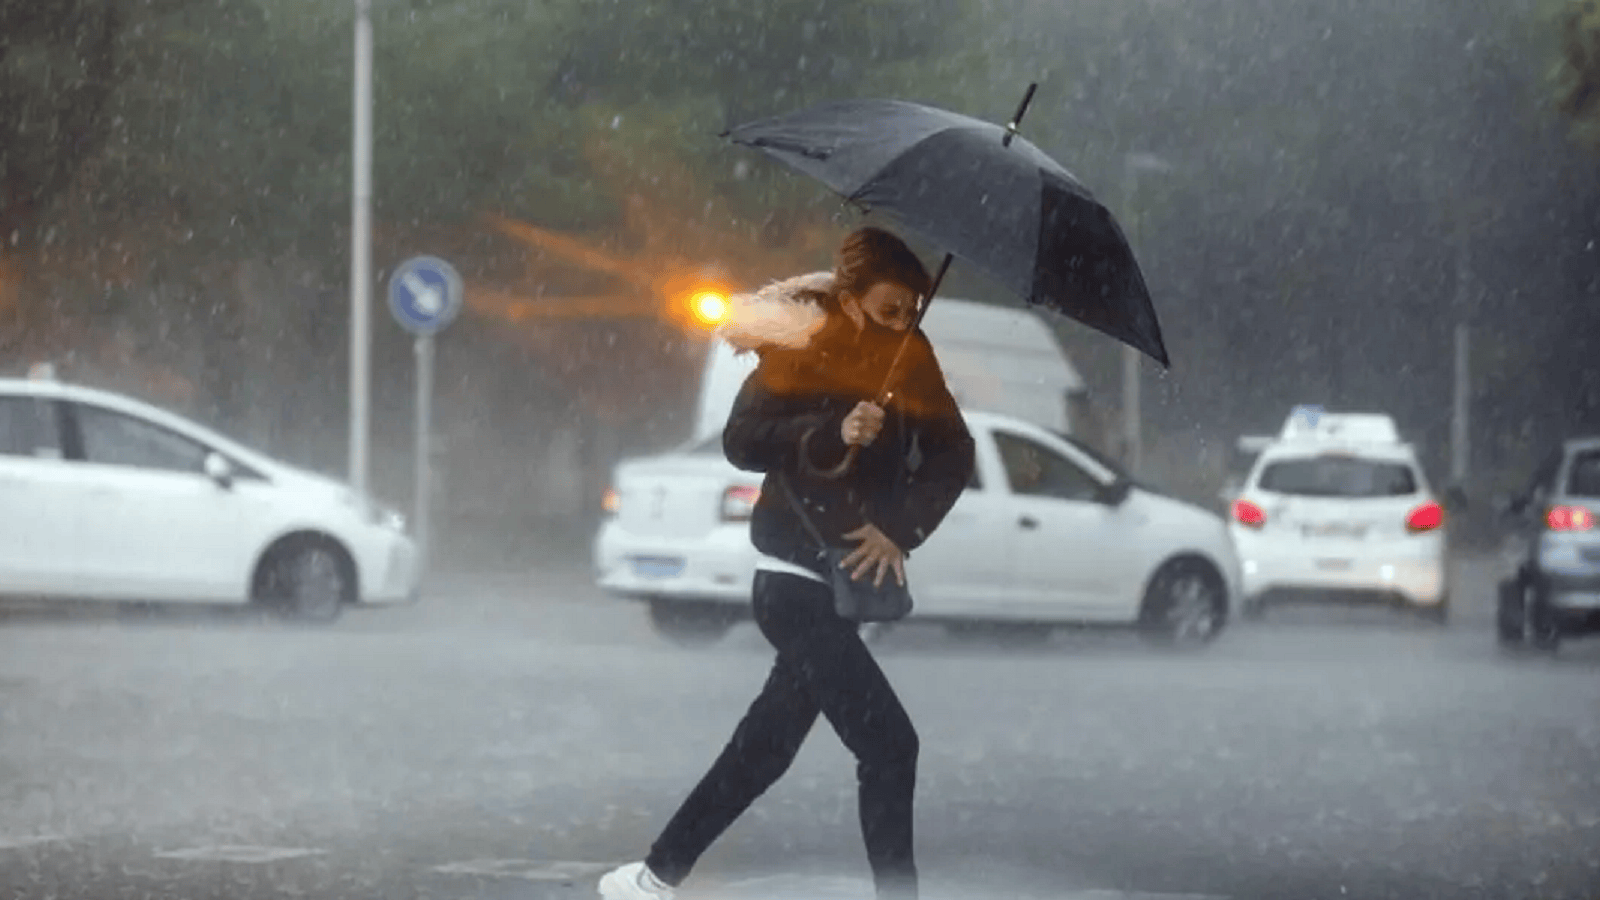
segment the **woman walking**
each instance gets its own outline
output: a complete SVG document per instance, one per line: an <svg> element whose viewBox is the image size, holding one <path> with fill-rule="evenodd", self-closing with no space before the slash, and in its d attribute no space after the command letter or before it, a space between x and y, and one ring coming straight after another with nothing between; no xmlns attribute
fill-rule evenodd
<svg viewBox="0 0 1600 900"><path fill-rule="evenodd" d="M820 713L857 760L860 826L880 900L914 900L918 888L913 846L913 805L919 742L908 714L859 634L858 624L837 615L821 549L789 499L797 499L814 529L834 547L853 548L841 564L856 579L904 581L904 556L927 540L965 488L973 468L973 443L926 337L911 333L886 407L872 402L932 286L926 267L900 239L881 229L863 228L843 240L834 272L788 279L745 299L721 334L734 348L757 351L760 360L735 402L722 438L728 459L742 469L766 474L751 522L751 538L760 554L752 595L754 622L777 652L769 677L718 758L669 821L644 859L603 875L598 888L604 900L669 900L703 853L791 764ZM851 447L859 455L843 477L821 476L844 460Z"/></svg>

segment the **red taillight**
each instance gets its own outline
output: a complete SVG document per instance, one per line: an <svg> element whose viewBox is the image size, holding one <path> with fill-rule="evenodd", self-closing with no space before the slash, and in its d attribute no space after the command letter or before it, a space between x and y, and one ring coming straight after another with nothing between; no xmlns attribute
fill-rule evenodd
<svg viewBox="0 0 1600 900"><path fill-rule="evenodd" d="M1407 516L1405 522L1406 527L1409 532L1416 533L1431 531L1442 527L1444 520L1444 508L1436 502L1430 502L1413 509Z"/></svg>
<svg viewBox="0 0 1600 900"><path fill-rule="evenodd" d="M721 515L724 521L744 521L750 519L760 494L758 487L736 485L728 488L723 495Z"/></svg>
<svg viewBox="0 0 1600 900"><path fill-rule="evenodd" d="M1256 528L1262 527L1265 523L1266 517L1265 513L1259 505L1247 500L1240 499L1233 502L1231 510L1233 517L1238 523L1247 527Z"/></svg>
<svg viewBox="0 0 1600 900"><path fill-rule="evenodd" d="M1546 516L1546 525L1550 531L1585 531L1592 530L1595 526L1595 518L1593 513L1585 507L1563 506L1556 506L1549 509Z"/></svg>

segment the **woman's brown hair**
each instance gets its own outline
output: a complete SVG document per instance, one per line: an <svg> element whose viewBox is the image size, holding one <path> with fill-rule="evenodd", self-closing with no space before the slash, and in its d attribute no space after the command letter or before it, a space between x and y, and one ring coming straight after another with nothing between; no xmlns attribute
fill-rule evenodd
<svg viewBox="0 0 1600 900"><path fill-rule="evenodd" d="M840 295L847 293L860 296L877 283L886 281L904 286L913 292L921 303L932 289L932 278L921 260L900 238L884 229L869 226L860 228L846 236L839 247L832 288L823 302L830 312L838 312Z"/></svg>

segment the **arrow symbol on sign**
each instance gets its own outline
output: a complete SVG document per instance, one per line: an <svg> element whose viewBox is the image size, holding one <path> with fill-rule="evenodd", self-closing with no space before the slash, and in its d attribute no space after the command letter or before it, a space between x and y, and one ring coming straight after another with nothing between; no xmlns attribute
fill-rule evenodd
<svg viewBox="0 0 1600 900"><path fill-rule="evenodd" d="M434 287L414 272L406 272L401 280L414 299L417 310L424 315L431 316L438 315L444 309L444 300L441 291Z"/></svg>

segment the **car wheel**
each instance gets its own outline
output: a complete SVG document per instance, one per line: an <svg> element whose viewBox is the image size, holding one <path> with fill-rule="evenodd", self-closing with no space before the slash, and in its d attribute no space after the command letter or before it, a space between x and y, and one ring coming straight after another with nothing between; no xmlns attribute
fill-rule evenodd
<svg viewBox="0 0 1600 900"><path fill-rule="evenodd" d="M283 543L269 552L258 581L255 600L280 613L301 621L324 623L332 622L340 616L346 603L353 599L355 585L350 565L340 549L329 541L317 539L300 539Z"/></svg>
<svg viewBox="0 0 1600 900"><path fill-rule="evenodd" d="M1536 577L1523 578L1521 586L1523 635L1526 643L1534 649L1551 653L1558 651L1561 638L1559 626L1549 607L1545 591Z"/></svg>
<svg viewBox="0 0 1600 900"><path fill-rule="evenodd" d="M1524 575L1502 584L1497 603L1497 636L1499 644L1506 649L1529 649L1553 653L1560 647L1560 630L1549 610L1542 590L1535 578Z"/></svg>
<svg viewBox="0 0 1600 900"><path fill-rule="evenodd" d="M1525 637L1523 602L1520 580L1507 580L1501 582L1497 587L1496 620L1496 635L1498 644L1505 649L1514 650L1523 648Z"/></svg>
<svg viewBox="0 0 1600 900"><path fill-rule="evenodd" d="M652 627L661 636L681 646L698 647L710 645L723 638L739 618L737 613L719 604L657 597L649 600L649 614Z"/></svg>
<svg viewBox="0 0 1600 900"><path fill-rule="evenodd" d="M1142 634L1153 641L1169 645L1198 645L1208 643L1220 633L1226 618L1226 596L1222 581L1212 566L1200 559L1189 557L1169 561L1159 568L1147 589L1140 613L1139 627Z"/></svg>

